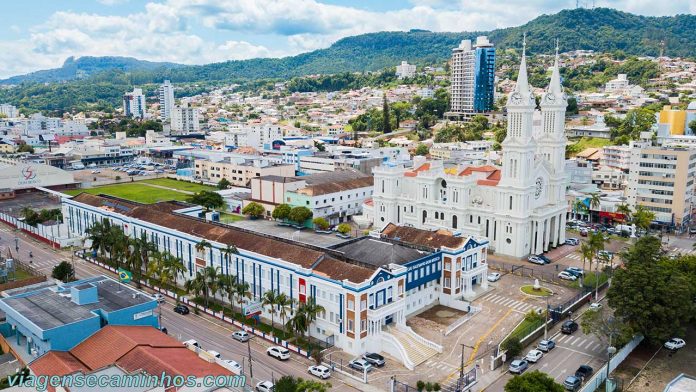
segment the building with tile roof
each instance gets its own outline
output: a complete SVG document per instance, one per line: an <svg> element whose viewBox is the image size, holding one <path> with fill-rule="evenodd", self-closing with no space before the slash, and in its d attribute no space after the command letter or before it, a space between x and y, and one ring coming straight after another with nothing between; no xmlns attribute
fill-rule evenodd
<svg viewBox="0 0 696 392"><path fill-rule="evenodd" d="M235 276L238 281L250 284L251 299L246 300L246 306L259 302L267 290L285 293L299 304L314 301L325 309L308 332L315 338L329 342L354 355L362 354L367 350L386 351L409 364L409 360L402 357L406 351L397 349L393 340L385 344L385 325L406 329L405 318L437 301L466 309L466 303L459 298L465 293L472 294L475 288L472 283L485 286L487 240L481 239L454 237L452 233L438 232L434 241L422 242L434 234L412 227L409 236L392 235L392 231L359 238L328 248L304 244L287 239L203 220L202 207L179 202L163 202L145 205L108 196L83 194L63 199L63 211L71 233L83 237L92 224L105 219L120 227L130 236L146 236L163 252L167 252L182 260L188 272L178 278L181 286L199 270L207 266L217 267L222 274ZM443 271L453 276L447 277L448 291L440 290ZM195 246L203 240L209 241L211 247L198 251ZM229 245L235 246L238 253L231 255L224 253ZM261 315L270 319L268 311L264 308Z"/></svg>
<svg viewBox="0 0 696 392"><path fill-rule="evenodd" d="M412 167L401 165L383 165L374 169L373 207L364 206L378 230L392 224L430 230L443 228L468 235L487 238L496 253L520 258L532 254L540 254L564 242L566 214L565 191L567 180L565 169L565 150L566 142L564 126L567 98L561 85L557 55L549 85L542 96L539 113L527 76L525 55L523 51L518 80L507 101L507 135L502 144L503 163L500 167L487 164L482 166L463 164L455 168L447 167L439 160L425 161L424 157L415 157Z"/></svg>

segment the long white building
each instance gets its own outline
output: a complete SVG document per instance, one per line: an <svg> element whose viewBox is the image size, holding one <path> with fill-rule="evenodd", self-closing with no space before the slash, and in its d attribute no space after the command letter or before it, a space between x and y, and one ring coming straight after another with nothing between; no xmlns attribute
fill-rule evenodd
<svg viewBox="0 0 696 392"><path fill-rule="evenodd" d="M325 309L307 331L313 337L329 342L353 355L359 355L368 351L384 351L399 359L410 369L443 349L439 344L429 341L418 335L405 324L406 318L436 303L467 310L468 303L462 299L474 293L478 287L487 288L487 240L474 237L458 237L444 231L432 232L389 224L382 232L359 238L328 248L305 245L288 240L255 233L239 228L204 221L198 218L203 208L176 202L166 202L144 205L106 196L83 194L63 199L63 213L71 233L82 237L95 222L107 220L123 229L126 234L133 237L144 235L154 243L160 251L165 251L182 260L186 268L184 276L178 276L179 284L193 278L198 270L207 266L217 267L222 274L234 276L238 282L250 284L251 299L245 299L244 307L259 303L266 290L284 293L294 300L293 311L298 304L314 301ZM209 241L211 247L198 251L195 246L203 240ZM234 245L239 252L231 255L224 252L228 245ZM262 315L270 320L268 310L263 308Z"/></svg>
<svg viewBox="0 0 696 392"><path fill-rule="evenodd" d="M496 253L517 257L541 253L565 241L566 202L565 147L564 124L567 99L561 85L557 54L550 83L541 100L541 126L535 130L533 120L536 104L528 82L525 56L523 52L517 84L507 101L508 124L506 138L503 142L503 166L499 167L489 165L477 167L445 167L442 161L414 161L413 167L395 166L382 166L374 169L375 185L372 216L376 227L384 227L390 223L428 229L441 228L487 237Z"/></svg>

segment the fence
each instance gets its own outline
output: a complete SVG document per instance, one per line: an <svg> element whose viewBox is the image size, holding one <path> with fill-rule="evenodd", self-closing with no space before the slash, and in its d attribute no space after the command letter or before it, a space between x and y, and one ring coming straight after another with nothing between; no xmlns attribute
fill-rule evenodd
<svg viewBox="0 0 696 392"><path fill-rule="evenodd" d="M368 371L360 371L355 369L350 366L350 361L345 361L341 358L334 360L331 353L328 358L324 357L322 360L323 364L328 367L333 371L335 371L352 378L356 380L364 383L368 383Z"/></svg>
<svg viewBox="0 0 696 392"><path fill-rule="evenodd" d="M488 262L489 268L519 276L526 276L532 278L536 278L544 282L549 282L557 284L561 283L565 285L569 285L568 281L558 278L557 274L561 271L569 267L563 264L553 263L556 267L556 271L545 271L537 269L529 265L522 265L490 260Z"/></svg>
<svg viewBox="0 0 696 392"><path fill-rule="evenodd" d="M231 317L225 315L224 311L216 312L192 301L187 298L169 290L164 290L146 281L140 280L141 284L151 289L205 313L210 316L233 325L272 343L286 348L310 359L310 352L302 349L290 343L272 335L259 330L251 326L245 325ZM117 269L109 265L87 256L87 258L82 250L74 254L92 263L117 274Z"/></svg>
<svg viewBox="0 0 696 392"><path fill-rule="evenodd" d="M63 231L67 236L68 232L67 226L65 224L46 226L39 224L35 227L28 224L7 213L0 213L0 221L1 221L21 231L38 240L48 244L53 248L60 248L65 246L69 246L72 241L69 237L61 237L61 231Z"/></svg>
<svg viewBox="0 0 696 392"><path fill-rule="evenodd" d="M468 313L458 319L447 327L444 334L447 336L462 325L472 318L472 317L482 310L478 307L470 306Z"/></svg>
<svg viewBox="0 0 696 392"><path fill-rule="evenodd" d="M613 356L609 362L609 373L615 370L626 358L643 340L643 336L636 336ZM606 364L596 372L591 379L587 381L579 391L580 392L593 392L602 386L607 377L607 364ZM609 382L612 382L611 377Z"/></svg>

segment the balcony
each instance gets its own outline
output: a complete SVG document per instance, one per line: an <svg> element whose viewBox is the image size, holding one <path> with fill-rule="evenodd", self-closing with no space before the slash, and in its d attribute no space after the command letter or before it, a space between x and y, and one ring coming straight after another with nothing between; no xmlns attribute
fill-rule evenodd
<svg viewBox="0 0 696 392"><path fill-rule="evenodd" d="M405 299L397 297L397 299L391 302L382 305L374 309L373 306L369 306L367 314L369 320L382 320L386 317L400 310L405 309Z"/></svg>

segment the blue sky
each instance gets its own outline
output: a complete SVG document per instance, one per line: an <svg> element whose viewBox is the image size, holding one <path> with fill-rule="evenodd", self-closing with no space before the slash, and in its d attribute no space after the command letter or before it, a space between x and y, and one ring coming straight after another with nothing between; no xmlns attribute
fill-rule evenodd
<svg viewBox="0 0 696 392"><path fill-rule="evenodd" d="M554 13L564 8L574 7L576 0L270 0L14 0L3 2L4 23L0 27L0 78L41 69L59 67L68 56L103 55L129 56L147 60L197 64L237 59L286 56L326 47L342 37L378 31L419 28L435 31L461 31L486 30L523 24L543 13ZM596 0L596 5L644 15L673 15L679 13L696 13L696 0L672 0L656 8L654 0Z"/></svg>

